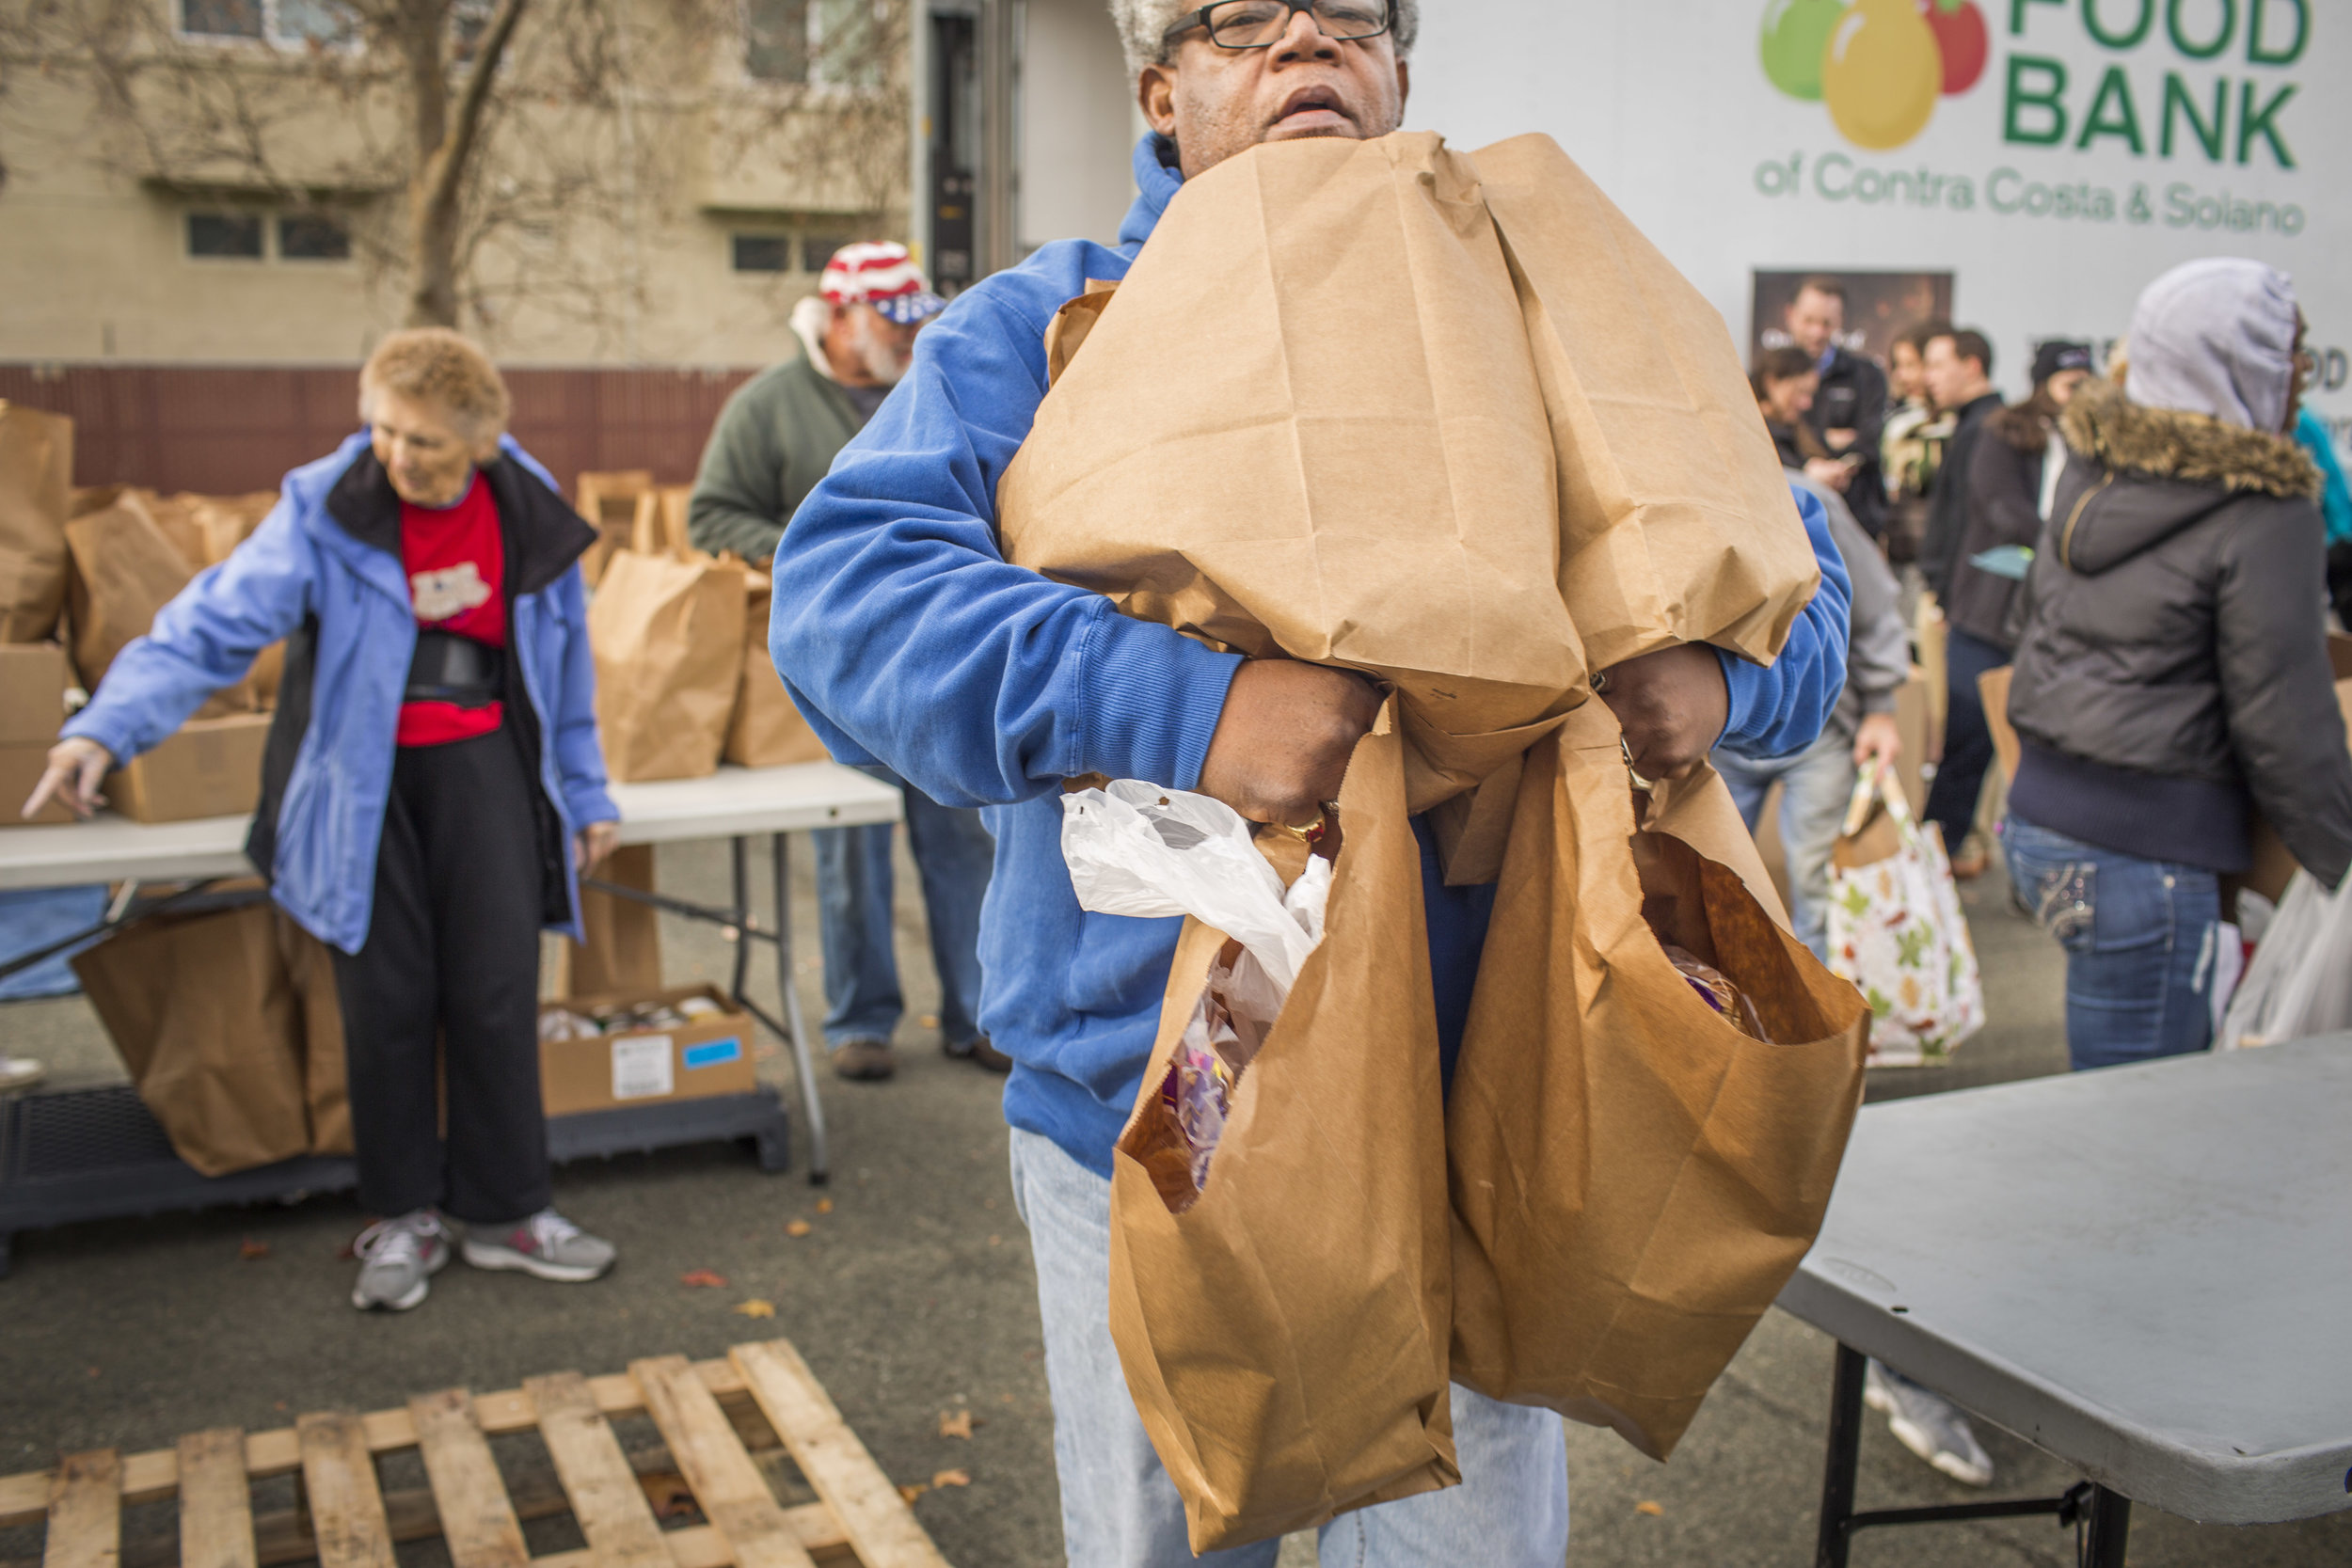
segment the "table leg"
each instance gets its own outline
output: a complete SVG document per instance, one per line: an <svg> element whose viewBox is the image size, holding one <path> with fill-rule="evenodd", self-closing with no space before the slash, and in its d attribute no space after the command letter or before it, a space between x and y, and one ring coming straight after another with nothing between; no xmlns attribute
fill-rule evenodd
<svg viewBox="0 0 2352 1568"><path fill-rule="evenodd" d="M812 1185L823 1185L829 1180L830 1169L826 1127L817 1085L818 1065L795 982L791 931L787 834L779 832L771 837L772 875L774 886L777 961L781 999L788 1025L803 1102L810 1155L809 1179Z"/></svg>
<svg viewBox="0 0 2352 1568"><path fill-rule="evenodd" d="M1815 1568L1846 1568L1851 1542L1858 1465L1858 1453L1864 1417L1863 1400L1867 1363L1864 1354L1840 1342L1836 1350Z"/></svg>
<svg viewBox="0 0 2352 1568"><path fill-rule="evenodd" d="M749 889L748 839L738 834L731 839L735 956L733 975L729 994L739 1001L743 998L748 974L751 941L750 932L752 916Z"/></svg>
<svg viewBox="0 0 2352 1568"><path fill-rule="evenodd" d="M2085 1568L2124 1568L2130 1526L2131 1499L2099 1485L2093 1488L2090 1504Z"/></svg>

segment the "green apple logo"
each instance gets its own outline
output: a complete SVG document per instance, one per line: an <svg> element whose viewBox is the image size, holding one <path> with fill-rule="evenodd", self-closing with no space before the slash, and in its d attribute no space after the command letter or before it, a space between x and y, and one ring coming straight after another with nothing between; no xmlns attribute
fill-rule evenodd
<svg viewBox="0 0 2352 1568"><path fill-rule="evenodd" d="M1766 10L1760 42L1761 60L1768 78L1781 91L1801 101L1817 102L1822 98L1822 67L1831 38L1847 7L1844 0L1770 0Z"/></svg>

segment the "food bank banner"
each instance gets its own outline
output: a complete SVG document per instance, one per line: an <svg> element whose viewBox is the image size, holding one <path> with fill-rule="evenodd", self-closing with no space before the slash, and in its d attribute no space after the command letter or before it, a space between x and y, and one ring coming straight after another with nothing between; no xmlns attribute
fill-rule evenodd
<svg viewBox="0 0 2352 1568"><path fill-rule="evenodd" d="M1996 382L2020 393L2034 343L2057 336L2105 342L2122 333L2137 292L2170 265L2203 255L2252 256L2295 275L2321 367L2310 402L2352 444L2352 17L2349 0L1457 0L1427 9L1407 124L1438 129L1467 147L1529 129L1551 133L1719 307L1739 341L1748 342L1754 274L1818 270L1951 275L1954 313L1994 341Z"/></svg>

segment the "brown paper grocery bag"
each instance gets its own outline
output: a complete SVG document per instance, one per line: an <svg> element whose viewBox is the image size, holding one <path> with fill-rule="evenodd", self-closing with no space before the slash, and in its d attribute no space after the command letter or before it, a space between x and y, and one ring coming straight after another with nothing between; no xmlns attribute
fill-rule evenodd
<svg viewBox="0 0 2352 1568"><path fill-rule="evenodd" d="M791 699L774 665L768 645L771 594L765 586L754 586L749 594L741 679L723 756L724 761L744 767L764 768L830 760L830 753ZM764 585L764 576L752 580Z"/></svg>
<svg viewBox="0 0 2352 1568"><path fill-rule="evenodd" d="M622 549L612 557L588 606L588 627L596 662L597 717L610 776L619 782L702 777L717 769L741 676L746 593L741 569L708 561L679 562Z"/></svg>
<svg viewBox="0 0 2352 1568"><path fill-rule="evenodd" d="M1511 272L1469 162L1425 132L1364 142L1319 140L1260 147L1188 182L1055 383L997 492L999 521L1009 560L1106 594L1125 611L1241 651L1353 665L1395 680L1416 752L1444 767L1458 737L1549 720L1581 699L1585 664L1560 593L1550 434ZM1417 810L1476 782L1416 770L1411 791Z"/></svg>
<svg viewBox="0 0 2352 1568"><path fill-rule="evenodd" d="M280 910L275 920L279 958L298 1002L302 1031L302 1080L309 1132L309 1152L318 1155L349 1155L355 1150L348 1098L344 1032L330 950Z"/></svg>
<svg viewBox="0 0 2352 1568"><path fill-rule="evenodd" d="M1171 1212L1144 1164L1159 1085L1223 936L1189 921L1181 940L1143 1091L1113 1161L1110 1321L1130 1390L1160 1458L1184 1498L1195 1553L1305 1528L1347 1510L1454 1484L1459 1480L1450 1424L1447 1361L1448 1242L1439 1072L1415 842L1404 807L1403 748L1391 707L1380 730L1359 744L1340 801L1343 833L1323 943L1305 964L1279 1022L1240 1080L1204 1191L1184 1213Z"/></svg>
<svg viewBox="0 0 2352 1568"><path fill-rule="evenodd" d="M70 615L74 663L86 688L95 691L122 648L150 630L155 615L188 585L197 572L151 516L138 491L115 487L86 493L76 504L83 509L64 528L71 556ZM195 716L212 718L256 711L259 706L249 679L218 690Z"/></svg>
<svg viewBox="0 0 2352 1568"><path fill-rule="evenodd" d="M606 566L615 553L629 548L634 535L638 498L652 489L653 476L650 470L582 471L577 479L575 509L597 532L597 538L580 559L583 580L591 590L599 584Z"/></svg>
<svg viewBox="0 0 2352 1568"><path fill-rule="evenodd" d="M304 1003L280 955L275 909L259 902L242 909L186 917L158 916L128 927L73 958L72 966L122 1057L144 1102L165 1130L180 1157L205 1176L217 1176L304 1154L313 1147L306 1086Z"/></svg>
<svg viewBox="0 0 2352 1568"><path fill-rule="evenodd" d="M1530 134L1470 154L1511 265L1557 454L1560 591L1594 669L1679 642L1710 641L1762 664L1772 661L1819 579L1818 564L1724 319L1548 135Z"/></svg>
<svg viewBox="0 0 2352 1568"><path fill-rule="evenodd" d="M641 902L585 888L580 894L580 912L587 942L564 941L554 993L566 997L615 994L648 995L662 990L661 954L657 910ZM638 845L616 847L594 875L603 880L645 892L655 891L654 845Z"/></svg>
<svg viewBox="0 0 2352 1568"><path fill-rule="evenodd" d="M1820 1223L1861 1093L1868 1009L1791 936L1725 787L1711 771L1659 790L1641 832L1613 718L1596 703L1528 756L1465 1039L1449 1095L1447 1137L1454 1216L1453 1369L1455 1379L1505 1402L1544 1405L1583 1422L1611 1426L1652 1458L1669 1454L1712 1385L1809 1247ZM1663 953L1661 934L1724 971L1756 1006L1771 1044L1744 1036L1702 1001Z"/></svg>
<svg viewBox="0 0 2352 1568"><path fill-rule="evenodd" d="M65 597L67 552L63 531L67 519L72 464L72 423L68 418L0 400L0 643L45 641L55 633Z"/></svg>

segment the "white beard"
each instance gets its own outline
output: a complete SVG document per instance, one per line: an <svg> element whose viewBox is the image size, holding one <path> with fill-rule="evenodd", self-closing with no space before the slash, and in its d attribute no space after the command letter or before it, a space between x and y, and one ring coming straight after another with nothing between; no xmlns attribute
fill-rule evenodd
<svg viewBox="0 0 2352 1568"><path fill-rule="evenodd" d="M902 379L906 370L894 344L878 330L870 314L857 316L853 346L866 371L875 381L883 386L895 386Z"/></svg>

